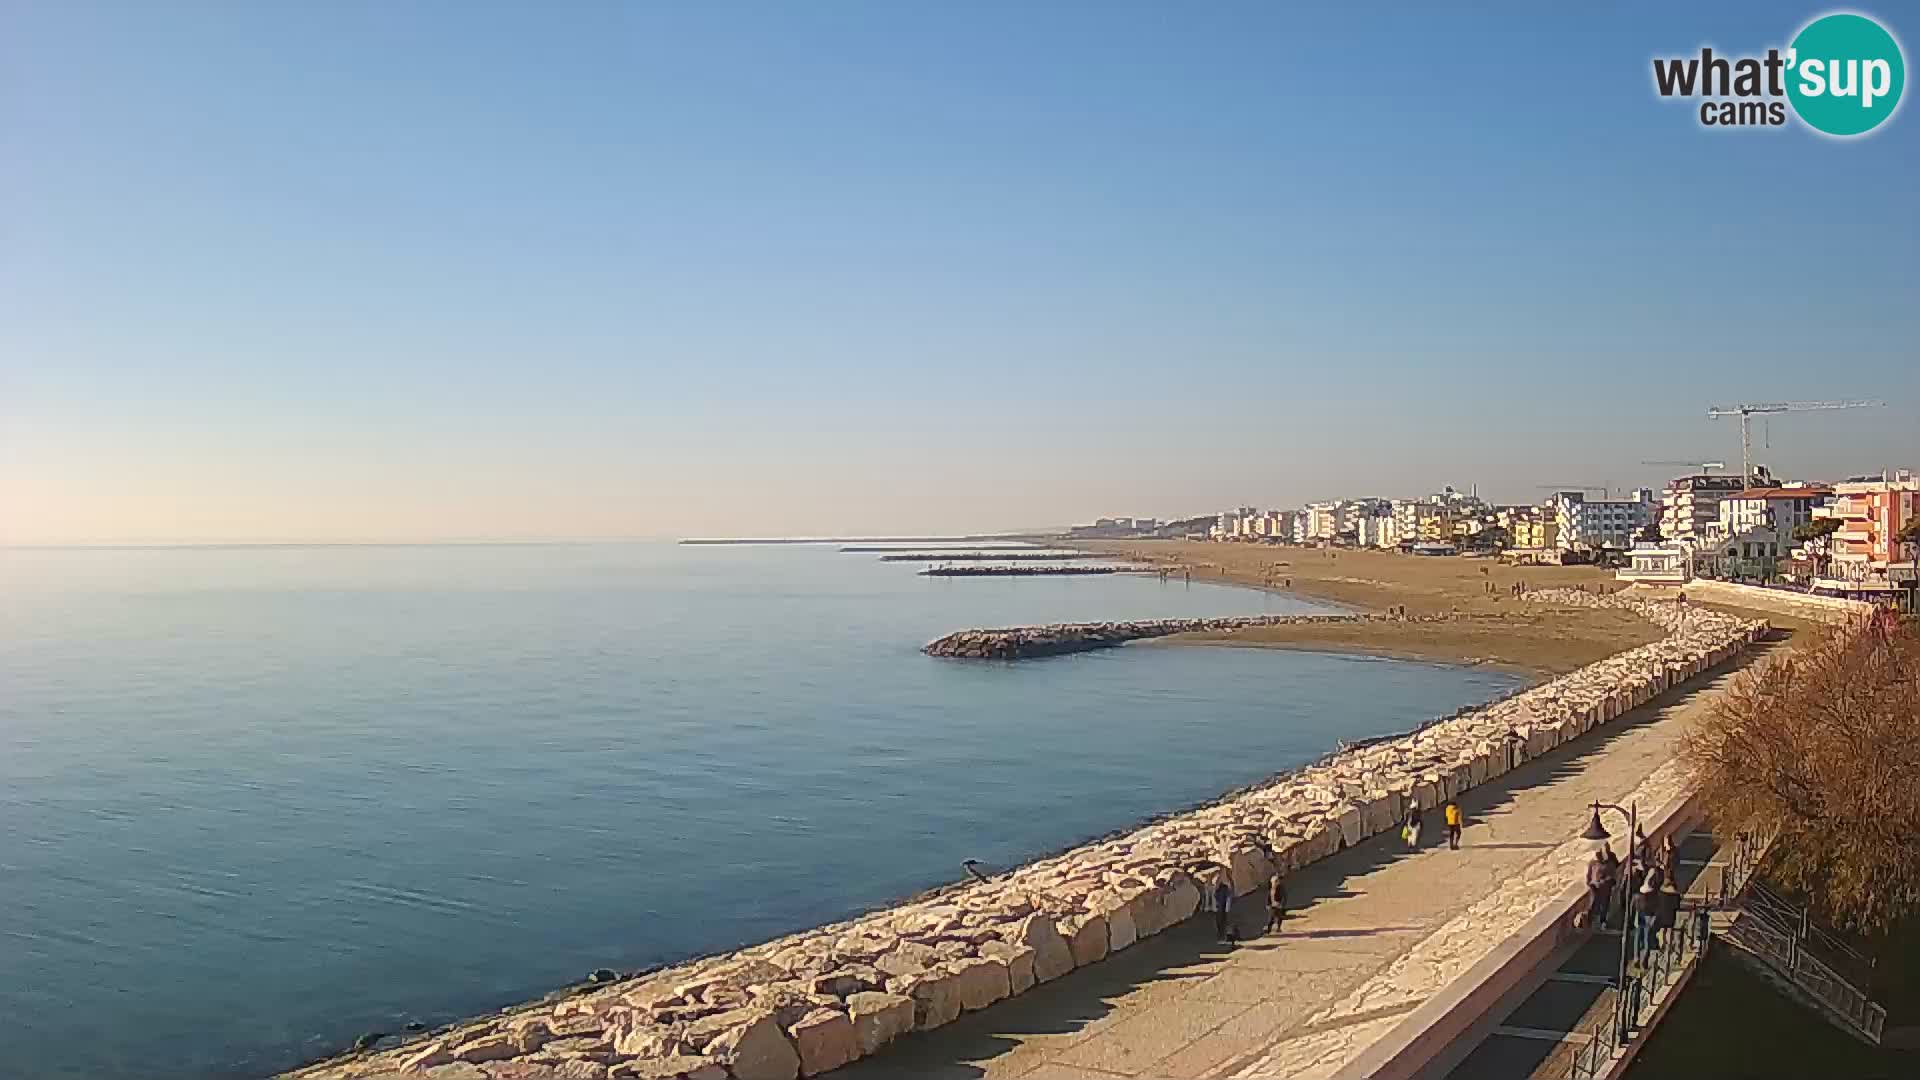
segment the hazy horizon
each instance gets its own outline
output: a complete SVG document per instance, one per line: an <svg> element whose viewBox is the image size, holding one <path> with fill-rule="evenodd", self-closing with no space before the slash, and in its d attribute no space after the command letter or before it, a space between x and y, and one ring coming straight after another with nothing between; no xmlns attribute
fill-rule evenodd
<svg viewBox="0 0 1920 1080"><path fill-rule="evenodd" d="M1786 478L1830 479L1920 463L1920 308L1914 291L1920 127L1910 107L1865 139L1827 140L1801 128L1713 132L1652 91L1649 58L1699 49L1763 51L1827 8L1816 4L1619 5L1590 10L1298 10L1241 2L1180 11L1149 3L732 5L40 4L0 3L0 545L484 542L987 533L1363 495L1410 498L1450 485L1503 502L1536 502L1556 487L1657 485L1682 470L1643 460L1739 462L1739 427L1704 410L1741 401L1869 398L1887 408L1755 418L1755 458ZM1867 6L1911 43L1920 12Z"/></svg>

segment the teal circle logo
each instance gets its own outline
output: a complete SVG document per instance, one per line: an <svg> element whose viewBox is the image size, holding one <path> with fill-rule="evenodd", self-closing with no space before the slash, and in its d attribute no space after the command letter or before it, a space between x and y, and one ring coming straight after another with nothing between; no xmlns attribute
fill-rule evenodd
<svg viewBox="0 0 1920 1080"><path fill-rule="evenodd" d="M1825 134L1844 137L1864 134L1884 122L1897 108L1904 85L1904 59L1897 40L1876 21L1858 14L1836 13L1816 19L1801 30L1789 46L1787 94L1795 112L1808 125Z"/></svg>

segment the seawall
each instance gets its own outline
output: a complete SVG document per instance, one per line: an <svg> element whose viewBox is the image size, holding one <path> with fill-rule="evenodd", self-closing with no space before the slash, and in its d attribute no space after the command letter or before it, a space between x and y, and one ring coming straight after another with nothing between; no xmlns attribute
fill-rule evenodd
<svg viewBox="0 0 1920 1080"><path fill-rule="evenodd" d="M1665 590L1668 594L1683 592L1692 600L1722 604L1826 623L1842 623L1875 614L1875 605L1861 601L1699 578L1678 589Z"/></svg>
<svg viewBox="0 0 1920 1080"><path fill-rule="evenodd" d="M512 1061L516 1076L611 1080L622 1077L781 1080L828 1071L919 1030L932 1029L1128 947L1195 914L1204 891L1223 878L1238 895L1261 889L1276 871L1288 872L1397 825L1408 805L1430 808L1647 701L1671 685L1734 657L1768 627L1690 605L1570 592L1537 594L1532 600L1633 610L1666 628L1668 636L1478 709L1465 710L1409 734L1349 749L1211 805L933 896L776 940L457 1025L396 1048L338 1058L295 1073L310 1080L404 1074L453 1075L464 1065Z"/></svg>

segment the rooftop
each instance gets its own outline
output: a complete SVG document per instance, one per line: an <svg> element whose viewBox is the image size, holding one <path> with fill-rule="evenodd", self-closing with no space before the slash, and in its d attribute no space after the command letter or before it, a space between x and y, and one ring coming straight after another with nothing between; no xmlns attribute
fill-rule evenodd
<svg viewBox="0 0 1920 1080"><path fill-rule="evenodd" d="M1824 497L1833 494L1832 489L1818 486L1806 486L1802 487L1771 487L1749 488L1727 496L1732 499L1756 499Z"/></svg>

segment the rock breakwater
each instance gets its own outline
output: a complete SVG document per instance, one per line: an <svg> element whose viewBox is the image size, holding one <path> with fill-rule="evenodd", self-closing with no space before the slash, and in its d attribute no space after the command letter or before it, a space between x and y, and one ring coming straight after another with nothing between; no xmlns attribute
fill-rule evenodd
<svg viewBox="0 0 1920 1080"><path fill-rule="evenodd" d="M960 553L918 552L882 555L881 562L904 562L913 561L936 562L1056 562L1085 560L1090 557L1085 553L1075 552Z"/></svg>
<svg viewBox="0 0 1920 1080"><path fill-rule="evenodd" d="M1356 614L1352 615L1288 615L1166 619L963 630L942 637L926 645L922 651L934 657L1006 660L1057 655L1118 646L1131 641L1191 632L1224 632L1251 628L1308 623L1352 623L1372 621L1442 621L1446 616L1406 617Z"/></svg>
<svg viewBox="0 0 1920 1080"><path fill-rule="evenodd" d="M1638 706L1670 686L1729 659L1765 633L1768 626L1697 608L1572 592L1535 594L1532 601L1633 610L1663 627L1668 636L1480 708L1463 710L1406 735L1355 747L1222 800L991 878L858 918L644 975L584 988L574 995L443 1029L401 1047L346 1056L299 1071L301 1080L344 1080L402 1075L577 1080L786 1080L828 1072L915 1031L932 1029L1107 957L1192 916L1213 884L1224 879L1239 896L1261 889L1276 872L1288 872L1394 827L1410 804L1429 809ZM1254 625L1239 619L1167 621Z"/></svg>
<svg viewBox="0 0 1920 1080"><path fill-rule="evenodd" d="M1103 575L1133 572L1148 572L1144 568L1120 566L1040 565L1022 563L985 565L970 564L932 567L919 572L920 576L954 577L1066 576L1085 575Z"/></svg>

